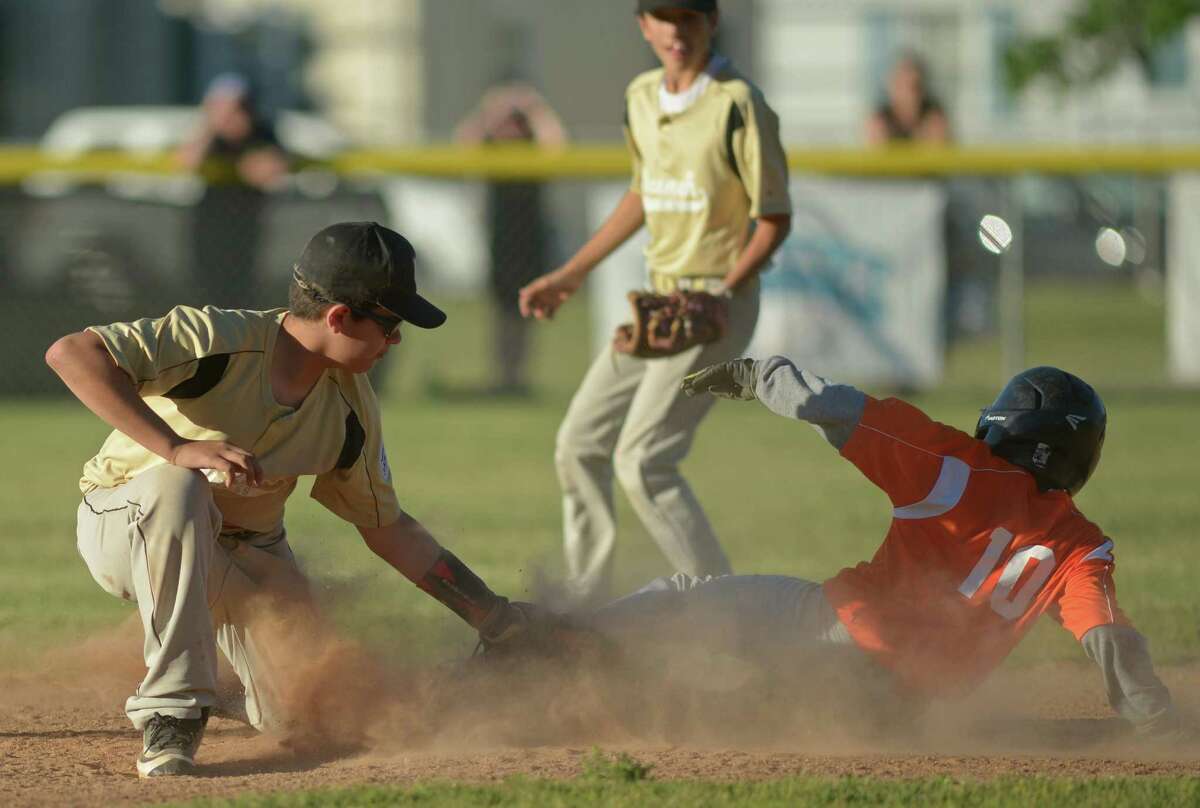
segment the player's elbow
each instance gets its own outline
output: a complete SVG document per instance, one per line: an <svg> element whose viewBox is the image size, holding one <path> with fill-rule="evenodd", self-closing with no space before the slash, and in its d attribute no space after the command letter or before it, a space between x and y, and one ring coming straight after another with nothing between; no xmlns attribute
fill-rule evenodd
<svg viewBox="0 0 1200 808"><path fill-rule="evenodd" d="M774 227L774 238L775 244L781 243L788 235L791 231L792 223L792 218L790 214L780 214L767 217Z"/></svg>
<svg viewBox="0 0 1200 808"><path fill-rule="evenodd" d="M48 348L44 356L44 360L49 367L58 373L68 364L73 356L77 354L80 333L76 332L59 338Z"/></svg>
<svg viewBox="0 0 1200 808"><path fill-rule="evenodd" d="M369 549L380 557L387 558L394 554L397 547L404 545L413 541L415 535L422 529L420 523L402 511L397 520L385 526L379 527L358 527L360 534Z"/></svg>
<svg viewBox="0 0 1200 808"><path fill-rule="evenodd" d="M101 354L111 363L103 343L97 335L87 330L66 335L55 341L47 350L44 356L45 363L60 377L64 377L73 368L87 365L91 354Z"/></svg>

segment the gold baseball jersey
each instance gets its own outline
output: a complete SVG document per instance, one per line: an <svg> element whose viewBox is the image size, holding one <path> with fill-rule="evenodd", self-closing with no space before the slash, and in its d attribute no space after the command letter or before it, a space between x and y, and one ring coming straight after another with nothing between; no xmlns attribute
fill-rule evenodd
<svg viewBox="0 0 1200 808"><path fill-rule="evenodd" d="M747 240L752 218L791 213L786 156L779 139L779 122L760 90L734 70L726 59L715 56L707 74L711 79L698 98L680 114L664 113L658 96L664 72L661 68L641 74L627 87L625 133L633 161L632 190L641 196L650 242L646 250L647 267L654 272L692 276L723 276L733 267Z"/></svg>
<svg viewBox="0 0 1200 808"><path fill-rule="evenodd" d="M310 495L330 510L356 526L381 527L393 523L401 513L383 443L377 400L366 376L336 369L327 370L297 409L278 404L273 397L269 374L271 359L286 310L256 311L178 306L163 317L89 328L102 339L117 365L131 377L148 406L184 439L224 440L253 453L263 469L263 484L253 488L240 480L227 490L223 472L205 471L226 528L273 534L282 528L285 502L302 474L317 476ZM83 492L117 486L166 461L115 430L85 467L80 485Z"/></svg>

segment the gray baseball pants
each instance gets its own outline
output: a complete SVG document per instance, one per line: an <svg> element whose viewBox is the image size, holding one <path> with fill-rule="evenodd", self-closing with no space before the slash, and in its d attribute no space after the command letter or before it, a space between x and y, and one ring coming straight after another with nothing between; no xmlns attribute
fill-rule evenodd
<svg viewBox="0 0 1200 808"><path fill-rule="evenodd" d="M678 574L654 580L638 591L598 609L588 618L590 625L617 644L624 659L632 661L638 673L710 695L740 692L747 688L767 699L772 679L783 684L787 697L778 707L807 700L809 709L839 704L850 710L867 710L873 720L887 721L910 714L915 704L901 697L892 676L861 650L826 599L821 584L799 578L776 575L732 575L700 578Z"/></svg>
<svg viewBox="0 0 1200 808"><path fill-rule="evenodd" d="M608 597L616 530L613 490L613 471L642 522L673 568L691 575L718 575L730 573L730 564L695 494L677 467L690 449L697 428L716 400L709 396L685 397L679 386L685 374L740 356L751 340L759 312L759 282L755 278L731 297L728 334L720 341L695 347L669 358L639 359L606 349L595 359L573 399L557 435L555 461L563 497L565 550L569 592L577 604L589 605Z"/></svg>
<svg viewBox="0 0 1200 808"><path fill-rule="evenodd" d="M810 649L828 645L858 648L826 599L821 584L785 575L732 575L697 577L679 573L654 580L637 591L603 606L590 619L596 628L617 640L652 643L673 642L700 646L707 652L757 658L783 648Z"/></svg>
<svg viewBox="0 0 1200 808"><path fill-rule="evenodd" d="M275 726L281 718L271 674L270 649L279 624L260 629L259 617L282 604L267 597L291 598L293 615L307 608L305 582L284 535L259 536L250 542L221 537L222 516L214 503L208 481L198 472L164 464L146 471L122 486L88 492L78 510L77 547L97 583L110 594L136 603L143 623L146 675L124 709L135 727L141 729L154 713L193 719L216 701L217 667L216 646L224 652L245 688L247 718L259 730Z"/></svg>

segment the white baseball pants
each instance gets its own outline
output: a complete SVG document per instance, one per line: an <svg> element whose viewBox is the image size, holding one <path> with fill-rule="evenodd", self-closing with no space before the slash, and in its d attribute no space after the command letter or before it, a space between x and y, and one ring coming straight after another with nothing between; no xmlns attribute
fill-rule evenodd
<svg viewBox="0 0 1200 808"><path fill-rule="evenodd" d="M199 718L201 708L212 707L216 698L217 646L224 652L245 688L247 717L259 730L275 726L282 718L272 678L271 651L285 634L277 616L283 614L301 621L312 613L306 585L284 535L256 537L254 541L219 540L222 521L206 479L198 472L164 464L148 470L120 487L90 491L78 508L77 546L95 581L110 594L137 603L144 629L145 678L126 703L126 714L139 730L155 712L181 718ZM259 618L273 614L269 625Z"/></svg>
<svg viewBox="0 0 1200 808"><path fill-rule="evenodd" d="M593 604L608 597L616 530L612 485L614 473L642 522L673 568L691 575L718 575L730 573L730 564L695 494L677 467L690 449L697 427L716 401L709 395L687 398L679 387L684 376L703 367L738 357L749 345L759 314L759 281L754 278L730 300L729 333L718 342L697 346L670 358L638 359L606 349L595 359L573 399L557 435L555 461L563 497L565 550L569 592L578 605Z"/></svg>

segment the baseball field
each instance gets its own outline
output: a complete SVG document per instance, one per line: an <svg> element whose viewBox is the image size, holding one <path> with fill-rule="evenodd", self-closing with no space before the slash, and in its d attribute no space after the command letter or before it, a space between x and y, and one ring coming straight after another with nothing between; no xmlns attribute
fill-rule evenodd
<svg viewBox="0 0 1200 808"><path fill-rule="evenodd" d="M70 399L0 400L6 480L0 495L0 801L7 805L141 804L300 805L632 805L959 804L986 805L1200 805L1200 748L1144 744L1107 707L1098 672L1068 634L1046 620L978 693L886 731L862 732L861 716L805 705L802 675L792 689L740 695L732 704L647 698L642 722L615 721L622 694L587 671L511 670L463 673L475 638L461 622L373 557L355 533L307 498L303 479L289 511L289 536L342 637L328 649L296 649L312 669L312 717L329 731L329 743L292 747L226 719L212 720L198 759L202 776L140 782L133 767L141 739L124 718L122 703L140 678L140 630L132 607L101 592L74 551L78 472L107 429ZM389 368L383 406L388 450L401 503L501 593L532 599L561 572L559 494L551 460L555 429L589 357L585 317L563 317L543 327L537 338L536 395L528 399L488 399L436 393L486 378L485 312L480 302L449 305L450 326L432 333L407 333ZM1033 285L1027 294L1027 364L1054 363L1094 383L1109 407L1109 435L1100 469L1077 503L1115 539L1119 603L1150 641L1156 664L1179 703L1200 710L1200 597L1195 586L1200 520L1194 427L1200 393L1169 388L1164 367L1162 303L1127 284ZM819 580L873 553L889 522L888 501L809 429L750 404L721 402L684 466L739 572L782 573ZM910 396L940 420L968 428L1003 379L998 343L993 337L953 347L944 386ZM670 571L624 503L615 577L623 592ZM351 749L337 741L347 724L358 741Z"/></svg>

